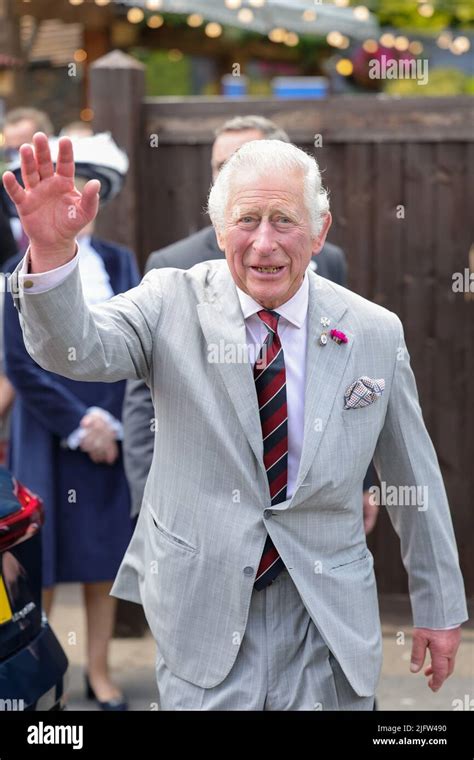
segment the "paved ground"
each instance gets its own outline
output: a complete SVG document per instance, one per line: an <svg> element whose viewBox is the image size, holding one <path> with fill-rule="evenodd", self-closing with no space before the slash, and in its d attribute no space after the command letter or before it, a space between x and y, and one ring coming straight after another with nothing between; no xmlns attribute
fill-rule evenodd
<svg viewBox="0 0 474 760"><path fill-rule="evenodd" d="M409 664L411 643L409 636L410 626L405 599L381 601L384 639L384 663L383 672L377 695L379 709L403 711L424 710L434 711L451 710L456 706L464 705L464 709L474 708L474 627L465 628L461 647L458 655L456 674L449 679L438 693L434 694L427 688L425 676L409 674ZM69 678L69 708L77 710L96 709L94 703L87 702L84 697L84 661L85 627L79 586L70 584L58 587L56 604L51 617L51 623L65 650L70 661ZM156 695L154 675L155 646L150 634L142 638L113 639L111 661L117 682L127 695L131 709L136 710L156 709ZM75 637L77 644L69 643Z"/></svg>

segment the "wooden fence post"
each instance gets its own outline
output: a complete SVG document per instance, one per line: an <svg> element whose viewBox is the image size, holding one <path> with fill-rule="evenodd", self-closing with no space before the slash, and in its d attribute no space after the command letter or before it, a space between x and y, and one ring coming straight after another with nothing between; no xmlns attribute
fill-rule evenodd
<svg viewBox="0 0 474 760"><path fill-rule="evenodd" d="M93 124L95 132L110 131L117 144L126 151L130 162L128 175L123 189L119 196L101 211L97 224L97 232L100 236L129 247L134 251L138 261L142 259L139 205L141 201L140 173L140 155L144 152L141 145L142 133L143 102L145 94L145 67L131 56L115 50L96 60L90 67L90 104L94 113Z"/></svg>
<svg viewBox="0 0 474 760"><path fill-rule="evenodd" d="M145 67L131 56L115 50L96 60L90 67L90 104L94 113L93 124L95 132L110 131L117 144L127 153L130 164L127 179L119 196L103 208L97 222L97 232L100 236L131 248L140 262L143 258L140 221L144 216L138 212L141 199L141 186L140 158L143 154L142 139L142 119L145 90ZM114 635L118 637L142 636L148 626L140 606L119 600Z"/></svg>

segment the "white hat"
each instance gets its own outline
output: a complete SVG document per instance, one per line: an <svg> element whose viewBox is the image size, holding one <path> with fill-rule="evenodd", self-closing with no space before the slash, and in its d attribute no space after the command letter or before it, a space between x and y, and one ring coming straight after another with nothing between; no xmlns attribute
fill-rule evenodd
<svg viewBox="0 0 474 760"><path fill-rule="evenodd" d="M100 198L104 202L114 198L120 191L123 185L129 165L127 154L117 146L112 137L110 132L104 132L89 136L70 136L73 147L76 176L80 176L89 179L99 179L101 183ZM20 155L9 164L8 169L14 173L18 181L22 185ZM48 140L53 163L56 164L59 146L59 137L53 137ZM8 203L8 211L10 215L17 215L14 204Z"/></svg>

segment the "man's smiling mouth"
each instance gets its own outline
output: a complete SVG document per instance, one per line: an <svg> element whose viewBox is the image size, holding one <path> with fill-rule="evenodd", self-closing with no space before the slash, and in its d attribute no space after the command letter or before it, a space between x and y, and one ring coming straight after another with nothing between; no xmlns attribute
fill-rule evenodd
<svg viewBox="0 0 474 760"><path fill-rule="evenodd" d="M270 273L270 274L278 272L284 268L283 266L252 266L251 269L260 273L266 273L266 274Z"/></svg>

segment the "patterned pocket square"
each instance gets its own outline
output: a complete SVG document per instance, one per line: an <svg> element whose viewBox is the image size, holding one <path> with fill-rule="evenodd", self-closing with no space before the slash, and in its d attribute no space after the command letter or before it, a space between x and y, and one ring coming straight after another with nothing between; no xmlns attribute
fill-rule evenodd
<svg viewBox="0 0 474 760"><path fill-rule="evenodd" d="M377 400L383 393L385 386L385 379L372 379L366 376L362 376L348 387L345 392L344 397L345 401L344 405L344 409L351 409L368 406Z"/></svg>

